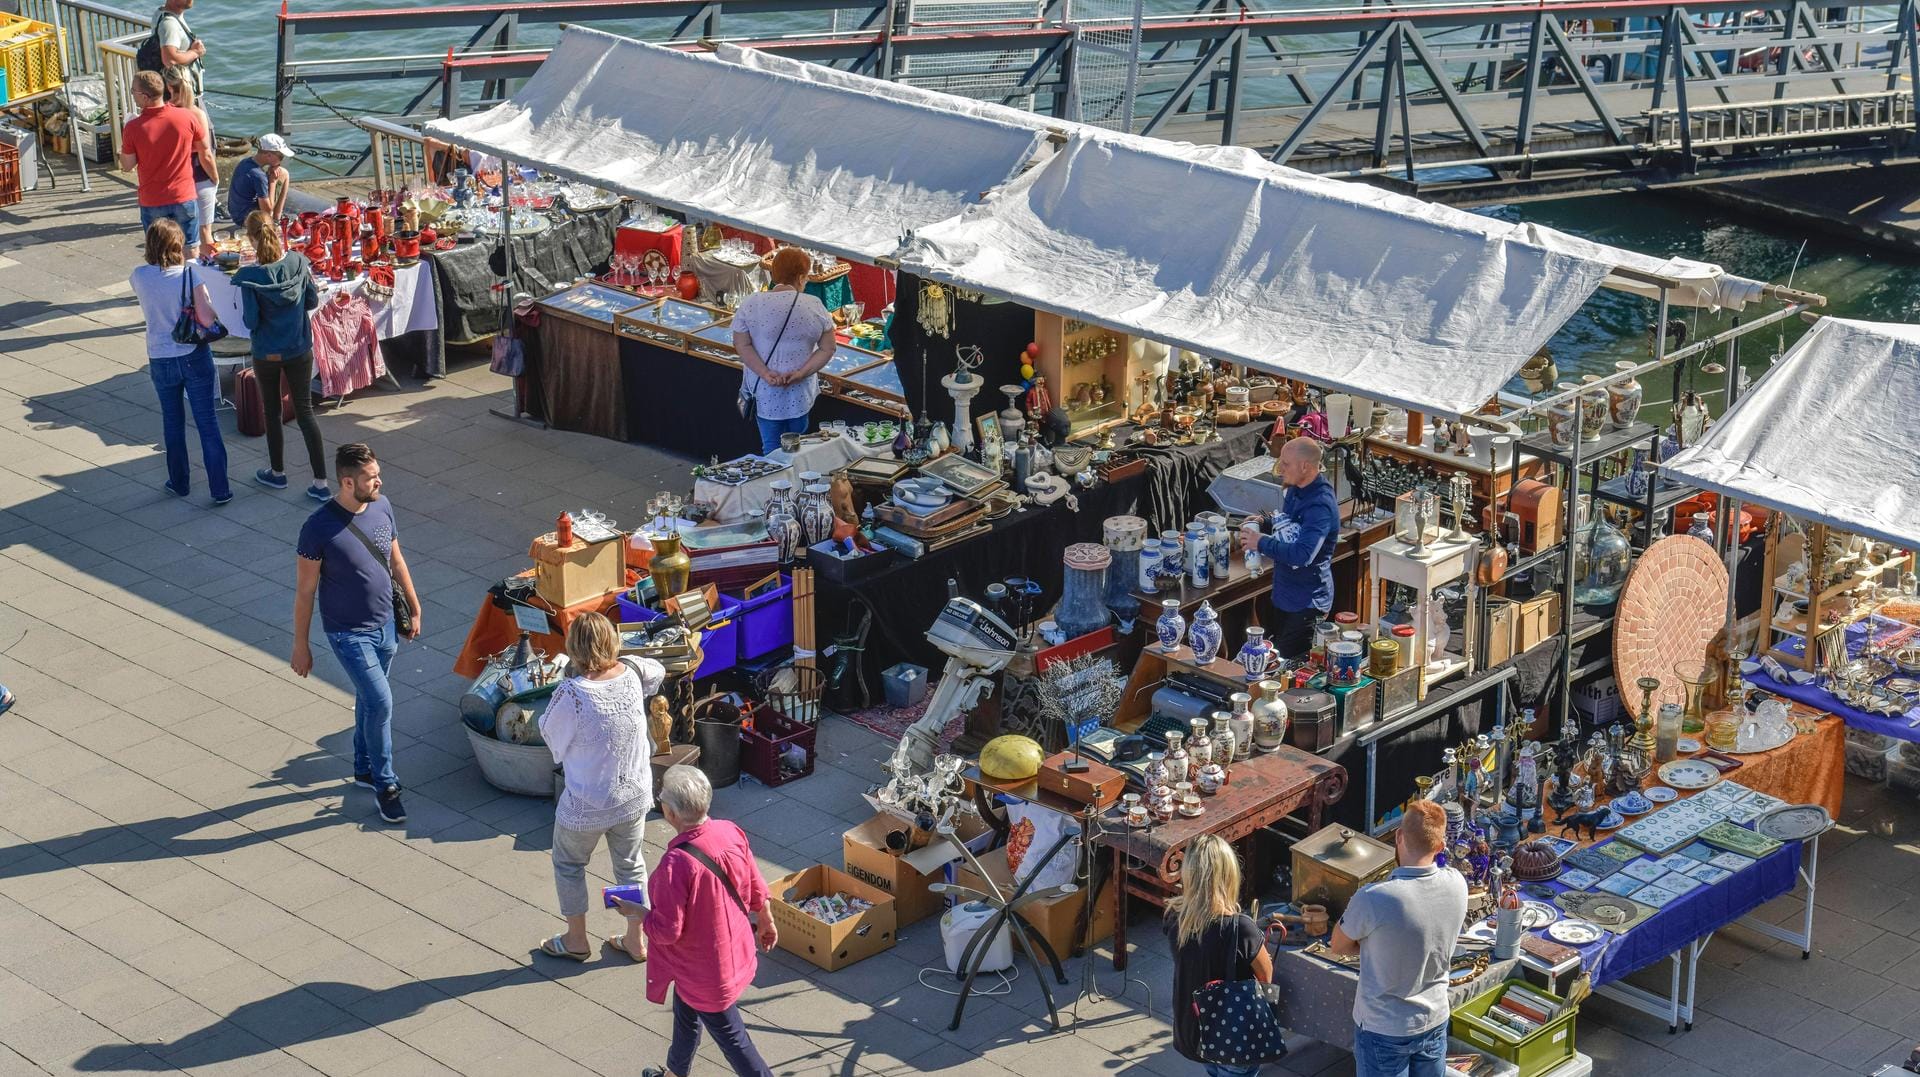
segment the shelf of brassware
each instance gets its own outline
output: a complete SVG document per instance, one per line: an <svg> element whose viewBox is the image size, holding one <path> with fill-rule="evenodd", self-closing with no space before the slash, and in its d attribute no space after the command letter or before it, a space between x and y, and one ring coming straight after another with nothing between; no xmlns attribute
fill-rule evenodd
<svg viewBox="0 0 1920 1077"><path fill-rule="evenodd" d="M1882 577L1889 569L1902 568L1910 572L1916 560L1911 552L1859 569L1849 570L1843 578L1811 594L1781 584L1786 565L1801 559L1782 553L1782 517L1776 513L1770 525L1763 571L1771 592L1767 610L1769 635L1767 654L1791 667L1812 671L1821 659L1819 646L1815 641L1837 630L1842 630L1876 612L1877 603L1858 604L1845 615L1833 620L1819 619L1810 635L1808 624L1835 599ZM1820 523L1808 524L1803 547L1811 578L1826 575L1825 552L1829 536L1845 534ZM1785 618L1779 617L1779 597L1808 601L1808 612ZM1778 637L1796 637L1804 641L1799 655L1780 647Z"/></svg>
<svg viewBox="0 0 1920 1077"><path fill-rule="evenodd" d="M1044 311L1035 311L1034 341L1040 345L1040 354L1034 364L1038 375L1045 376L1054 402L1067 410L1072 436L1076 437L1126 422L1134 369L1131 338L1125 334ZM1096 359L1068 365L1067 354L1072 346L1099 340L1113 340L1112 350ZM1074 392L1082 385L1098 387L1105 378L1110 396L1101 404L1075 407Z"/></svg>
<svg viewBox="0 0 1920 1077"><path fill-rule="evenodd" d="M1414 656L1425 656L1429 639L1429 619L1437 604L1432 592L1454 581L1465 582L1466 556L1477 540L1457 541L1440 531L1421 549L1394 534L1368 547L1371 603L1370 617L1378 633L1387 629L1381 622L1387 591L1383 582L1398 583L1415 591L1415 602L1409 613L1414 632L1412 650ZM1472 663L1460 653L1443 650L1425 664L1418 694L1423 700L1431 687L1444 679L1469 672Z"/></svg>

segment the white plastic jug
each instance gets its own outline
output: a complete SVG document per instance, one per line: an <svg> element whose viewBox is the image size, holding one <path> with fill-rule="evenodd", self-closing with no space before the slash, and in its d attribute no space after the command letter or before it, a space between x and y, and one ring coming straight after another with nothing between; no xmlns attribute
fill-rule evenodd
<svg viewBox="0 0 1920 1077"><path fill-rule="evenodd" d="M972 901L950 908L941 918L941 929L946 962L950 972L960 973L962 956L973 937L997 912L984 902ZM986 955L980 959L979 972L1005 970L1013 965L1011 934L1007 925L1002 924L992 940L986 945Z"/></svg>

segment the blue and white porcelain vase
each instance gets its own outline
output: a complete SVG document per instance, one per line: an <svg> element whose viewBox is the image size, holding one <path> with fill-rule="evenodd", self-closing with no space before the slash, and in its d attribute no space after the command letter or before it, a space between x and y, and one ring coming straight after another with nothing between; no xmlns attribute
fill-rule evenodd
<svg viewBox="0 0 1920 1077"><path fill-rule="evenodd" d="M1178 649L1187 626L1180 612L1180 603L1174 599L1166 599L1161 602L1162 612L1156 623L1157 638L1162 651L1169 653Z"/></svg>
<svg viewBox="0 0 1920 1077"><path fill-rule="evenodd" d="M1278 654L1273 644L1267 640L1264 629L1250 626L1247 630L1247 638L1236 657L1246 674L1248 681L1255 682L1265 679L1271 672Z"/></svg>
<svg viewBox="0 0 1920 1077"><path fill-rule="evenodd" d="M1210 587L1212 563L1211 546L1206 531L1198 526L1186 531L1185 562L1188 582L1195 588Z"/></svg>
<svg viewBox="0 0 1920 1077"><path fill-rule="evenodd" d="M1647 462L1647 450L1635 450L1633 454L1633 462L1625 480L1625 491L1631 497L1644 497L1648 491L1651 475Z"/></svg>
<svg viewBox="0 0 1920 1077"><path fill-rule="evenodd" d="M1222 630L1215 612L1208 603L1203 601L1196 614L1188 634L1188 642L1192 648L1195 662L1202 665L1209 664L1218 657L1222 642Z"/></svg>
<svg viewBox="0 0 1920 1077"><path fill-rule="evenodd" d="M1144 541L1140 551L1137 569L1139 591L1146 594L1153 594L1157 592L1156 581L1161 572L1161 552L1159 540L1149 538Z"/></svg>

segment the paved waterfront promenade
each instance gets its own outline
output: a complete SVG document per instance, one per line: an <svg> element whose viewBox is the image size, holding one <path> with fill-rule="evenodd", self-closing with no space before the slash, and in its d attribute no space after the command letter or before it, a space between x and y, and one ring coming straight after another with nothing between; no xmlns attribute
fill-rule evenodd
<svg viewBox="0 0 1920 1077"><path fill-rule="evenodd" d="M294 535L312 502L236 479L234 503L209 509L202 475L186 502L161 492L160 426L125 276L138 257L132 190L110 175L84 195L65 174L60 188L0 212L0 677L22 700L0 723L0 1075L116 1071L303 1074L630 1075L664 1060L669 1014L644 1002L644 972L611 954L583 966L530 956L539 939L559 929L548 856L552 803L498 794L480 780L453 705L465 683L448 671L486 586L524 566L527 538L582 503L630 521L653 491L685 485L685 462L645 448L527 428L492 417L508 384L472 362L434 384L372 389L320 419L328 444L364 439L376 446L426 608L424 641L403 645L395 665L395 740L410 822L382 828L369 792L349 788L351 693L324 646L307 682L287 671ZM1694 1032L1668 1037L1663 1023L1599 1000L1586 1006L1577 1037L1602 1074L1866 1074L1920 1035L1920 810L1859 794L1823 849L1817 952L1811 961L1735 928L1715 940L1699 973L1703 1011ZM750 1029L777 1074L1199 1074L1166 1046L1170 963L1145 921L1125 987L1107 959L1070 963L1063 1032L1050 1035L1030 976L1003 998L974 1000L959 1032L945 1031L952 1000L917 984L918 969L941 962L935 924L909 926L896 949L829 976L782 952L765 959L744 1004ZM714 812L745 826L769 875L840 859L840 831L867 816L859 798L890 746L848 722L828 719L816 775L777 792L746 784L717 793ZM1345 1051L1302 1040L1282 1073L1352 1073ZM265 459L263 440L238 437L223 411L233 475L244 478ZM696 1073L725 1072L718 1056L704 1049ZM650 863L670 832L650 822ZM1790 898L1766 910L1783 921L1800 909Z"/></svg>

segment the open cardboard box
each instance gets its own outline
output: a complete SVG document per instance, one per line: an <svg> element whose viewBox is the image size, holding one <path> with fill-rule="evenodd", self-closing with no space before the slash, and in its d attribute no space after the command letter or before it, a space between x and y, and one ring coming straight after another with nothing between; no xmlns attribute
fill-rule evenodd
<svg viewBox="0 0 1920 1077"><path fill-rule="evenodd" d="M893 897L839 870L826 865L817 865L769 882L769 906L778 930L778 945L830 973L892 947L898 930ZM872 902L874 907L835 923L823 922L800 909L797 903L805 898L837 892Z"/></svg>
<svg viewBox="0 0 1920 1077"><path fill-rule="evenodd" d="M1084 889L1071 895L1048 902L1038 902L1023 908L1019 915L1041 934L1063 961L1072 953L1077 919L1088 897ZM1105 940L1112 935L1115 906L1115 882L1109 881L1102 891L1093 916L1090 946ZM982 867L1005 894L1011 895L1014 885L1003 848L978 856ZM956 868L956 883L985 892L989 890L968 866Z"/></svg>
<svg viewBox="0 0 1920 1077"><path fill-rule="evenodd" d="M945 881L945 864L961 855L957 849L935 837L934 842L903 855L896 855L885 846L889 832L911 829L908 823L887 814L876 814L873 818L843 833L843 862L846 873L893 896L898 925L902 927L945 911L947 897L927 890L932 883ZM975 814L955 814L955 834L977 852L991 843L991 829Z"/></svg>

